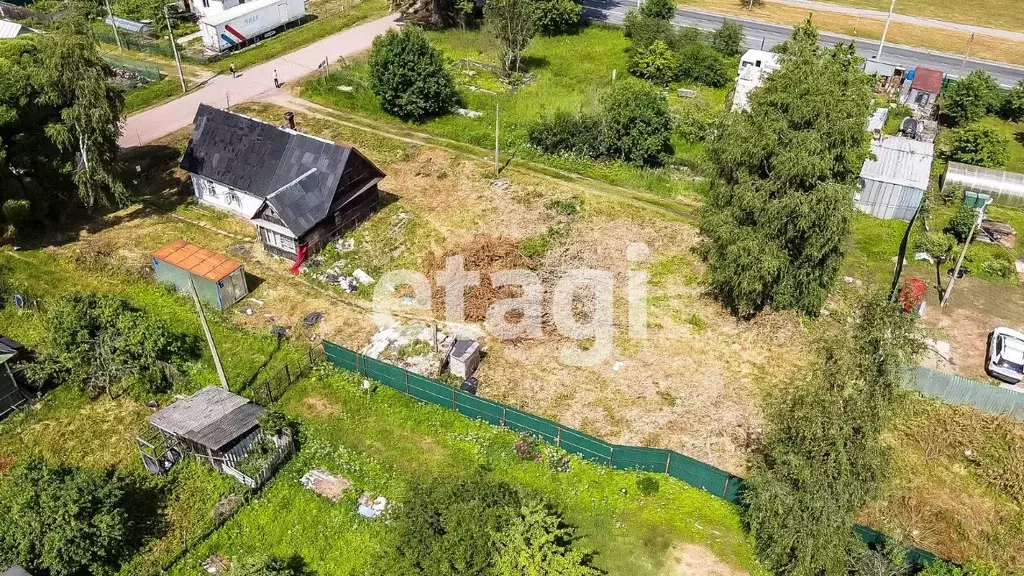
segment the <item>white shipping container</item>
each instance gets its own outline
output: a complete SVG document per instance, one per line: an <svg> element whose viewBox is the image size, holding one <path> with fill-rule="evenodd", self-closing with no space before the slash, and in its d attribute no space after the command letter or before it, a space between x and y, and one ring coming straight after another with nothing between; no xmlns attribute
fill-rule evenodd
<svg viewBox="0 0 1024 576"><path fill-rule="evenodd" d="M285 24L302 18L304 14L305 0L257 0L237 5L224 11L204 17L200 21L200 28L205 45L208 49L218 52L224 51L241 44L249 44L273 35L273 31Z"/></svg>

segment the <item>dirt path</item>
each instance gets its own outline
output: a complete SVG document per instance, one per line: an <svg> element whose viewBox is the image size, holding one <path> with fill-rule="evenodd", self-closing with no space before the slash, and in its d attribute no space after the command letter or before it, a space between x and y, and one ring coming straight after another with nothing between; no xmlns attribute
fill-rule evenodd
<svg viewBox="0 0 1024 576"><path fill-rule="evenodd" d="M320 40L308 46L246 70L233 79L230 75L218 76L209 81L205 86L180 98L129 117L122 131L119 143L123 148L145 145L184 127L191 123L200 104L205 103L220 107L256 99L262 94L275 91L273 79L276 71L278 79L286 85L314 72L319 64L327 58L333 61L368 48L375 37L396 25L398 14L392 14Z"/></svg>
<svg viewBox="0 0 1024 576"><path fill-rule="evenodd" d="M891 21L908 24L976 34L1020 42L1024 42L1024 33L979 26L958 23L923 17L894 13ZM856 17L877 20L886 20L887 12L877 10L858 8L829 3L810 0L766 0L771 3L781 4L792 7L816 11L821 11L845 14Z"/></svg>

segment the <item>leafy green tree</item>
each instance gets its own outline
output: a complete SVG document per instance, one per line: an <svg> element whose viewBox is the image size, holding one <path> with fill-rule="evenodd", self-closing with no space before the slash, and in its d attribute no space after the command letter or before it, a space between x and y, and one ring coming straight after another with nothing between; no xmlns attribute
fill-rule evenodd
<svg viewBox="0 0 1024 576"><path fill-rule="evenodd" d="M195 354L195 344L187 337L173 332L161 321L133 307L126 301L116 296L95 294L74 294L56 299L45 309L43 320L46 330L38 349L36 361L27 365L25 370L35 380L41 382L49 381L76 386L94 394L105 392L112 396L114 384L121 384L131 391L146 394L164 392L170 388L175 363Z"/></svg>
<svg viewBox="0 0 1024 576"><path fill-rule="evenodd" d="M1000 576L1001 572L997 567L990 563L983 561L975 560L971 560L960 566L940 560L933 563L920 572L917 576Z"/></svg>
<svg viewBox="0 0 1024 576"><path fill-rule="evenodd" d="M935 261L936 279L936 287L941 293L944 289L941 277L941 266L947 262L952 258L956 243L955 238L947 233L926 232L919 236L917 242L917 250L928 254Z"/></svg>
<svg viewBox="0 0 1024 576"><path fill-rule="evenodd" d="M494 482L481 477L453 481L449 478L433 480L415 485L409 492L412 496L394 510L391 520L395 541L375 564L376 573L389 576L406 576L410 574L425 576L448 576L452 575L477 576L489 575L494 556L493 535L500 532L516 518L522 504L518 491L506 484Z"/></svg>
<svg viewBox="0 0 1024 576"><path fill-rule="evenodd" d="M702 142L712 136L715 127L724 115L724 110L717 106L713 106L707 99L699 96L693 98L683 99L672 108L677 117L673 127L674 132L687 142Z"/></svg>
<svg viewBox="0 0 1024 576"><path fill-rule="evenodd" d="M676 6L673 0L643 0L639 8L640 14L647 17L666 21L670 21L675 14Z"/></svg>
<svg viewBox="0 0 1024 576"><path fill-rule="evenodd" d="M744 38L743 27L740 23L730 20L725 20L721 26L712 34L711 44L713 48L725 56L730 57L737 56L743 53L744 47Z"/></svg>
<svg viewBox="0 0 1024 576"><path fill-rule="evenodd" d="M49 465L40 458L32 457L19 462L10 472L10 476L0 486L0 566L18 563L30 571L44 570L54 576L66 576L90 574L100 576L116 573L118 567L128 554L133 527L126 512L127 504L123 487L120 482L99 471Z"/></svg>
<svg viewBox="0 0 1024 576"><path fill-rule="evenodd" d="M1003 104L1003 114L1008 120L1015 121L1024 121L1024 80L1021 80L1010 89L1007 94Z"/></svg>
<svg viewBox="0 0 1024 576"><path fill-rule="evenodd" d="M605 153L614 158L641 165L660 165L671 149L671 137L672 123L666 98L657 88L645 81L627 77L616 82L610 92L604 95L602 102L605 113Z"/></svg>
<svg viewBox="0 0 1024 576"><path fill-rule="evenodd" d="M663 41L657 40L648 47L638 48L631 53L629 63L631 73L635 76L649 80L657 85L666 86L674 79L677 69L676 56Z"/></svg>
<svg viewBox="0 0 1024 576"><path fill-rule="evenodd" d="M944 232L952 236L958 243L962 244L966 242L969 235L976 222L977 216L976 210L967 204L963 203L958 206L953 216L944 228Z"/></svg>
<svg viewBox="0 0 1024 576"><path fill-rule="evenodd" d="M1000 104L1001 90L998 82L989 74L982 70L975 70L962 79L955 82L944 91L942 98L942 110L949 118L955 127L978 121L987 114L997 111Z"/></svg>
<svg viewBox="0 0 1024 576"><path fill-rule="evenodd" d="M853 530L856 513L877 495L887 478L888 455L880 438L898 404L903 380L923 346L913 317L880 295L864 301L845 325L825 340L808 381L797 384L792 392L768 410L764 440L752 459L745 498L745 516L759 556L772 572L781 576L802 575L846 576L848 557L859 546Z"/></svg>
<svg viewBox="0 0 1024 576"><path fill-rule="evenodd" d="M495 0L487 2L484 9L485 24L498 46L501 59L502 70L506 76L521 72L522 56L536 32L537 6L534 0Z"/></svg>
<svg viewBox="0 0 1024 576"><path fill-rule="evenodd" d="M869 152L869 135L863 128L872 109L872 79L861 71L861 63L852 45L840 45L828 50L819 47L814 27L805 22L788 41L781 68L767 77L764 85L752 94L750 113L729 116L709 143L708 152L711 168L711 184L700 227L705 239L699 251L707 265L710 288L727 307L742 317L752 317L767 306L818 314L838 275L853 212L852 201L862 164Z"/></svg>
<svg viewBox="0 0 1024 576"><path fill-rule="evenodd" d="M78 11L70 10L46 36L32 35L0 43L0 206L9 200L26 200L31 203L31 222L45 223L50 219L58 219L80 206L123 204L128 196L118 177L118 140L124 98L111 82L113 73L100 57L86 20Z"/></svg>
<svg viewBox="0 0 1024 576"><path fill-rule="evenodd" d="M734 73L733 69L722 55L708 44L700 41L696 42L686 42L678 50L678 76L683 79L692 81L712 87L719 88L725 86L732 80Z"/></svg>
<svg viewBox="0 0 1024 576"><path fill-rule="evenodd" d="M536 28L542 33L549 36L568 33L578 28L582 20L582 4L574 0L533 0L536 4L535 14L536 18Z"/></svg>
<svg viewBox="0 0 1024 576"><path fill-rule="evenodd" d="M639 10L632 10L627 14L624 24L624 36L631 40L631 50L635 50L648 47L656 41L661 41L670 47L677 45L678 41L677 34L672 24L666 20L644 16Z"/></svg>
<svg viewBox="0 0 1024 576"><path fill-rule="evenodd" d="M979 124L973 124L952 130L950 144L950 151L949 156L951 160L977 166L990 167L999 167L1005 164L1008 158L1008 140L993 129Z"/></svg>
<svg viewBox="0 0 1024 576"><path fill-rule="evenodd" d="M514 518L509 525L496 535L496 552L494 576L601 576L601 572L590 565L591 552L572 546L576 532L564 523L559 515L551 511L540 501L530 501L523 506L519 516Z"/></svg>
<svg viewBox="0 0 1024 576"><path fill-rule="evenodd" d="M385 34L374 39L368 62L371 86L385 111L400 118L418 121L448 113L459 103L454 81L445 65L443 57L439 50L430 45L423 33L415 27L407 26L398 31L390 30Z"/></svg>

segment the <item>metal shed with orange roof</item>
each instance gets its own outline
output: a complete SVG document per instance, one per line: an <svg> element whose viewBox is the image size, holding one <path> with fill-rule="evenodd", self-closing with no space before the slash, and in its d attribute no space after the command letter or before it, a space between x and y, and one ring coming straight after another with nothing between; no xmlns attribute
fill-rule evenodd
<svg viewBox="0 0 1024 576"><path fill-rule="evenodd" d="M243 298L248 292L244 268L239 262L207 249L199 247L184 240L176 240L165 245L152 254L152 263L157 279L174 285L177 289L186 293L191 293L190 279L201 300L221 310L225 309Z"/></svg>

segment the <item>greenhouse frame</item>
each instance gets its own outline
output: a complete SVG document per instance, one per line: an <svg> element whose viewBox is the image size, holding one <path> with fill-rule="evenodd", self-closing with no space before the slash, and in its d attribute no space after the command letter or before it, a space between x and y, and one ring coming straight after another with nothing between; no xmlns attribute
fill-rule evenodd
<svg viewBox="0 0 1024 576"><path fill-rule="evenodd" d="M992 169L954 162L950 162L942 182L943 188L951 184L961 184L966 192L982 193L991 197L994 205L1019 208L1024 207L1024 174Z"/></svg>

